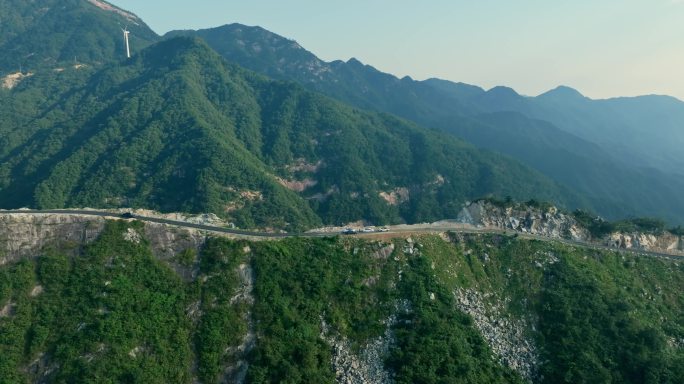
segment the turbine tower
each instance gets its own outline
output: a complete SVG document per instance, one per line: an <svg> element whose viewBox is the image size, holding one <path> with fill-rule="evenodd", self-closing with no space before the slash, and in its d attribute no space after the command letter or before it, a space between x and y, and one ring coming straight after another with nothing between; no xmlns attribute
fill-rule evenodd
<svg viewBox="0 0 684 384"><path fill-rule="evenodd" d="M128 28L126 27L122 29L124 35L124 39L126 48L126 52L127 58L130 58L131 56L130 54L129 37L130 32L126 29Z"/></svg>

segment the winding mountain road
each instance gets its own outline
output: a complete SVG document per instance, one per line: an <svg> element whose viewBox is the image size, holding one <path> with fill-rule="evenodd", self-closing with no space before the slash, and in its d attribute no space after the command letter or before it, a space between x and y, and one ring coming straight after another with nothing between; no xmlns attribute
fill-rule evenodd
<svg viewBox="0 0 684 384"><path fill-rule="evenodd" d="M361 233L354 235L361 237L385 236L395 234L429 233L453 231L462 233L483 234L517 235L523 238L534 240L559 242L568 245L599 250L605 250L661 257L679 260L684 259L683 255L650 251L639 249L616 248L600 244L548 237L499 228L488 228L476 227L470 224L450 223L447 225L414 225L402 226L398 228L391 227L388 232ZM242 230L161 218L131 214L124 214L105 211L68 209L62 210L38 210L25 209L21 210L0 210L0 214L54 214L84 216L92 216L116 219L128 219L207 231L211 232L228 234L245 237L275 239L293 237L324 237L337 236L339 232L320 232L286 233L261 232Z"/></svg>

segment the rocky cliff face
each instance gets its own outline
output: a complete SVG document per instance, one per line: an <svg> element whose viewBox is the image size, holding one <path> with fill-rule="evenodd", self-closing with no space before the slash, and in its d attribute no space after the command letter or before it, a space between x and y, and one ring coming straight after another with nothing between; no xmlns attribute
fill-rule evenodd
<svg viewBox="0 0 684 384"><path fill-rule="evenodd" d="M464 223L479 226L512 230L525 233L559 239L563 238L578 241L587 241L590 237L589 233L571 216L562 213L554 207L544 210L524 206L510 207L499 207L485 201L478 201L466 205L459 214L458 221Z"/></svg>
<svg viewBox="0 0 684 384"><path fill-rule="evenodd" d="M0 213L0 265L4 265L25 257L36 257L47 248L57 248L61 250L77 250L98 238L105 226L105 218L93 216L63 215L57 214L14 214ZM206 235L194 230L173 228L159 224L146 223L144 236L150 243L152 250L159 259L165 261L185 279L192 279L197 272L192 266L182 266L175 261L175 256L188 249L199 250L206 239Z"/></svg>
<svg viewBox="0 0 684 384"><path fill-rule="evenodd" d="M104 228L105 219L95 217L91 217L67 215L41 214L0 214L0 266L24 257L34 256L47 247L72 248L90 243L98 237Z"/></svg>
<svg viewBox="0 0 684 384"><path fill-rule="evenodd" d="M609 235L601 240L603 245L623 249L636 249L651 250L660 252L675 253L683 253L684 249L681 237L665 232L659 235L648 234L635 232L633 233L618 233L617 232Z"/></svg>
<svg viewBox="0 0 684 384"><path fill-rule="evenodd" d="M511 230L523 233L557 239L563 239L581 242L592 243L601 246L622 249L630 249L678 255L684 255L684 243L680 237L667 232L658 235L646 233L633 232L629 233L615 232L599 239L592 238L591 234L571 215L560 212L556 207L550 207L544 209L527 206L520 204L514 206L500 207L486 201L478 201L466 204L459 214L457 219L459 222L481 227Z"/></svg>

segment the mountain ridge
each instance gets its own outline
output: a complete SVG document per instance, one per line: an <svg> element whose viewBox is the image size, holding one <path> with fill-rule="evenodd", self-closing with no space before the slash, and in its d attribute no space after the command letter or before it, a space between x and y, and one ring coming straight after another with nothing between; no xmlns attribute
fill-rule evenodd
<svg viewBox="0 0 684 384"><path fill-rule="evenodd" d="M357 61L350 64L340 61L326 63L297 44L261 28L251 31L249 26L233 24L207 30L172 32L166 35L189 34L201 37L226 58L265 75L298 82L307 88L365 109L379 110L397 115L428 127L437 128L462 138L478 146L510 155L572 189L577 188L583 193L592 195L592 207L600 213L611 218L662 215L675 222L680 222L684 216L684 203L676 191L680 188L672 185L677 167L660 168L645 159L654 157L648 153L644 156L629 156L630 147L625 143L606 149L606 140L596 141L594 137L583 134L571 126L593 127L581 118L583 113L573 114L552 112L562 107L557 100L566 99L580 105L589 104L595 109L613 101L594 101L568 88L557 88L537 97L522 96L510 88L498 87L486 90L476 86L436 79L421 81L402 80ZM514 111L521 117L511 121L491 118L490 113ZM657 204L651 204L646 188L664 192L656 198ZM574 159L582 158L590 151L596 158L582 160L580 165L574 163ZM538 129L537 120L547 121L546 129ZM631 185L644 186L638 191L632 190ZM613 117L606 117L606 122L617 121ZM587 160L595 163L587 167ZM259 46L258 52L250 47ZM236 42L243 44L236 48Z"/></svg>
<svg viewBox="0 0 684 384"><path fill-rule="evenodd" d="M37 129L30 121L6 134L17 139L0 169L0 202L7 207L34 206L48 208L71 206L143 206L168 211L213 212L224 216L244 227L297 228L316 226L322 222L340 224L365 219L375 223L428 220L455 215L464 201L491 193L526 198L546 193L549 199L575 201L574 195L536 173L504 157L478 150L466 143L388 115L360 111L309 91L295 84L270 80L226 62L198 38L178 37L152 45L125 62L91 70L95 72L46 111L36 110L51 117L54 129ZM33 87L41 87L40 81L52 82L39 76L26 82L6 97L13 99L31 95ZM53 78L65 73L52 73Z"/></svg>
<svg viewBox="0 0 684 384"><path fill-rule="evenodd" d="M8 73L21 70L32 71L38 68L53 68L62 66L66 63L96 65L125 57L122 28L126 25L131 32L130 42L134 51L141 49L159 39L158 35L151 30L139 17L103 1L99 0L37 0L19 5L12 1L0 2L0 14L4 15L5 26L3 26L4 33L0 39L0 48L4 53L0 58L0 73ZM136 18L137 22L131 23L131 17Z"/></svg>

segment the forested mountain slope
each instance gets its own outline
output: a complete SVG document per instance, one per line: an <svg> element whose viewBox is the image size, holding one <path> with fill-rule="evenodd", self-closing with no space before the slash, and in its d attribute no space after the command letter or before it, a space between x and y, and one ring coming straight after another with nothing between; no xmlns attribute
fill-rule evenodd
<svg viewBox="0 0 684 384"><path fill-rule="evenodd" d="M175 38L151 46L129 61L114 63L99 71L89 68L59 72L49 71L25 80L16 89L0 92L2 116L12 123L2 125L3 146L0 150L0 205L7 208L25 206L52 208L71 206L121 207L146 207L167 211L214 212L249 227L299 228L326 223L342 223L364 219L375 223L430 220L455 216L464 201L488 194L559 201L571 206L582 204L572 194L539 174L506 157L482 151L445 134L423 129L388 115L359 111L290 83L269 80L224 61L207 46L193 38ZM35 96L53 86L47 102L36 102ZM20 103L27 109L18 115L13 108Z"/></svg>
<svg viewBox="0 0 684 384"><path fill-rule="evenodd" d="M231 382L262 383L342 383L354 380L372 383L597 383L681 383L684 378L684 300L684 264L680 261L589 249L499 235L466 235L450 233L370 240L339 238L249 242L214 238L204 239L196 233L135 222L103 222L81 223L85 231L100 233L93 242L57 242L0 268L0 377L7 382L85 382L206 383ZM13 239L12 228L26 228L26 224L3 218L0 233Z"/></svg>
<svg viewBox="0 0 684 384"><path fill-rule="evenodd" d="M197 31L173 31L166 36L183 34L202 37L214 49L229 60L274 78L296 81L308 88L360 107L392 113L429 127L434 127L456 135L476 145L512 156L581 194L585 195L600 214L614 219L635 215L664 217L675 223L684 221L684 200L679 192L684 185L677 173L680 168L682 133L674 129L684 121L675 100L657 97L600 101L588 100L574 91L563 88L535 98L524 97L507 87L497 87L489 91L474 86L435 79L417 82L409 78L399 79L355 60L324 62L294 42L258 27L234 24Z"/></svg>
<svg viewBox="0 0 684 384"><path fill-rule="evenodd" d="M0 76L22 70L26 73L33 73L39 68L57 69L67 65L82 64L95 65L126 57L122 28L126 27L131 32L130 43L134 52L143 48L159 38L138 16L100 0L0 0Z"/></svg>

